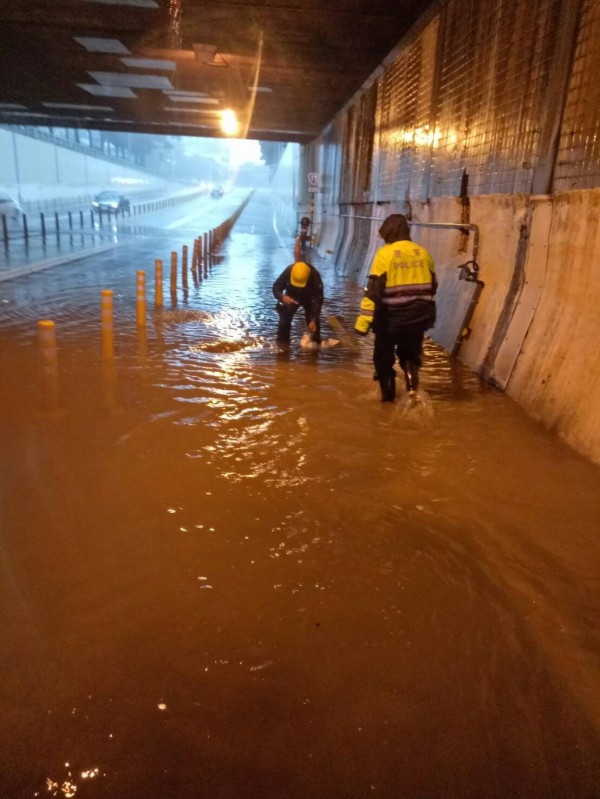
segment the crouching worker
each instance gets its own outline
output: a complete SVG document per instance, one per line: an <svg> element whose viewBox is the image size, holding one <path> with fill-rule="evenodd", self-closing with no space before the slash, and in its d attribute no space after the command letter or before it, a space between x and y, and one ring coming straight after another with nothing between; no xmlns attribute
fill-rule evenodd
<svg viewBox="0 0 600 799"><path fill-rule="evenodd" d="M392 214L383 223L378 232L386 243L374 255L360 312L355 324L355 331L365 336L371 328L375 334L373 358L375 369L374 379L379 380L382 402L394 402L396 392L394 363L397 357L405 376L406 387L410 397L416 400L419 383L419 370L422 364L422 350L425 331L434 326L436 313L434 297L438 287L433 259L426 249L411 241L408 222L402 214Z"/></svg>
<svg viewBox="0 0 600 799"><path fill-rule="evenodd" d="M292 320L296 312L301 306L304 310L306 321L313 341L317 344L321 343L320 328L320 314L323 301L323 283L317 268L302 261L298 261L285 269L273 284L273 295L278 300L276 308L279 315L279 322L277 332L277 343L289 343Z"/></svg>

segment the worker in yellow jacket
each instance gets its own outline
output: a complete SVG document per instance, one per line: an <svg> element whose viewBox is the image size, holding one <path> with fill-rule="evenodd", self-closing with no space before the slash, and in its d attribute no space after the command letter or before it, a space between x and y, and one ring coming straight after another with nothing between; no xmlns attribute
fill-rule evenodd
<svg viewBox="0 0 600 799"><path fill-rule="evenodd" d="M436 309L434 297L438 287L433 259L426 249L411 241L408 222L402 214L392 214L384 220L379 232L385 243L374 256L355 328L358 333L365 335L372 329L375 334L374 354L375 378L380 384L382 402L393 402L396 394L394 363L397 358L404 373L408 395L415 397L419 383L419 370L422 364L422 351L424 332L435 324Z"/></svg>

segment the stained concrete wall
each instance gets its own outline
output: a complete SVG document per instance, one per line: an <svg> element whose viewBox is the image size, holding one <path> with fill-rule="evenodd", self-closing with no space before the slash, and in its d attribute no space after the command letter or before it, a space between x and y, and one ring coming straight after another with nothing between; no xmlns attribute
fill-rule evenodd
<svg viewBox="0 0 600 799"><path fill-rule="evenodd" d="M600 189L548 196L490 195L471 199L470 221L479 228L479 276L485 285L470 321L468 338L462 341L458 358L505 391L535 417L577 449L600 464L600 351L594 343L600 332ZM432 339L445 344L454 337L452 309L459 303L463 284L459 281L457 266L471 259L473 252L473 233L466 240L459 230L414 227L411 236L433 254L439 278L438 322L430 334ZM462 207L459 198L434 198L428 203L411 203L412 220L460 224ZM343 264L344 274L364 283L373 251L381 244L376 232L379 222L371 221L368 258L354 259L350 250ZM386 208L386 215L401 210L393 206Z"/></svg>
<svg viewBox="0 0 600 799"><path fill-rule="evenodd" d="M418 25L350 104L312 146L311 162L320 164L326 189L317 199L316 218L322 232L319 243L321 254L334 260L340 272L363 284L375 249L382 244L376 233L382 219L394 212L407 213L414 222L473 224L479 232L478 277L484 284L467 327L462 325L462 316L476 295L473 282L461 281L458 266L474 258L474 232L413 226L412 237L432 251L439 275L438 321L430 336L449 350L459 343L458 358L511 396L533 416L581 452L600 464L600 352L594 343L600 335L600 145L595 134L600 121L596 73L600 51L589 46L600 22L600 0L560 0L564 13L573 15L574 61L545 58L563 33L558 22L537 6L534 13L526 0L514 0L524 29L517 34L541 42L535 52L510 45L515 29L514 11L492 0L480 0L476 7L450 0L436 16ZM350 175L367 172L355 154L372 151L370 191L357 191ZM357 115L370 112L360 98L378 91L372 143L361 140L370 134L368 120L357 120ZM478 25L479 33L464 50L454 33ZM548 195L530 193L545 182ZM491 39L507 45L489 49ZM526 107L515 99L529 97Z"/></svg>
<svg viewBox="0 0 600 799"><path fill-rule="evenodd" d="M552 198L547 237L531 245L525 267L526 289L528 280L534 281L533 301L529 300L525 309L530 318L528 326L522 325L523 338L513 370L508 380L506 390L533 415L559 434L575 447L596 461L600 463L600 349L595 345L600 335L600 189L561 194ZM516 314L512 327L516 326L520 316Z"/></svg>

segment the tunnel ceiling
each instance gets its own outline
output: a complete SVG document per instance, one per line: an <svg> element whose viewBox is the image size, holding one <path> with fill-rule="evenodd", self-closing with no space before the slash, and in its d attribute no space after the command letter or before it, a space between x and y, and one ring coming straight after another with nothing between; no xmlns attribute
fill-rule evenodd
<svg viewBox="0 0 600 799"><path fill-rule="evenodd" d="M233 2L213 0L0 0L0 124L89 128L179 135L220 136L221 110L234 109L241 124L239 136L253 139L307 142L314 138L348 101L433 0L253 0Z"/></svg>

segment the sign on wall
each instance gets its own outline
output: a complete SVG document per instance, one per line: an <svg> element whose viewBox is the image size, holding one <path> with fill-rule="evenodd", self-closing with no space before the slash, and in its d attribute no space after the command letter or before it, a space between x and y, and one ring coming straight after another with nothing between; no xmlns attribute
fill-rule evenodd
<svg viewBox="0 0 600 799"><path fill-rule="evenodd" d="M319 192L321 188L321 177L320 173L308 173L308 192Z"/></svg>

